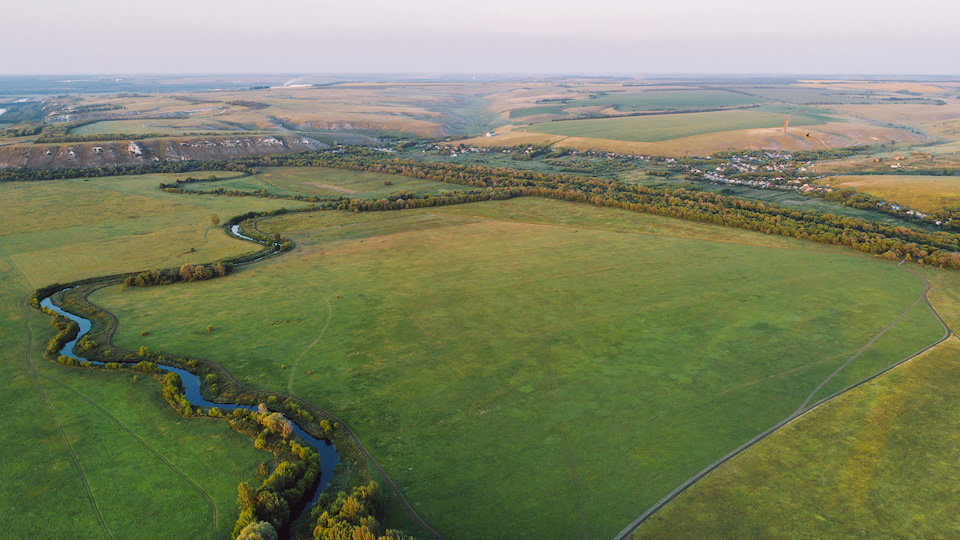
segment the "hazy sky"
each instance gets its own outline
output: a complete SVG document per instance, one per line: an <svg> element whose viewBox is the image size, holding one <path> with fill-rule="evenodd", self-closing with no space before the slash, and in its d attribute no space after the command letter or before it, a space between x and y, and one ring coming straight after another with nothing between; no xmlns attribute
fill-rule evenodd
<svg viewBox="0 0 960 540"><path fill-rule="evenodd" d="M88 73L403 73L797 73L960 74L960 33L954 30L960 15L958 0L807 0L790 3L776 0L665 0L651 1L577 0L532 1L518 0L365 0L339 2L300 0L156 0L5 0L0 38L0 74Z"/></svg>

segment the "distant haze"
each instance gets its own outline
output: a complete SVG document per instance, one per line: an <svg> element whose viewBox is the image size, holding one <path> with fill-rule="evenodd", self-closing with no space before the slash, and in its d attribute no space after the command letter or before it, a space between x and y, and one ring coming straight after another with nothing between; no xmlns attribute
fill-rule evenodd
<svg viewBox="0 0 960 540"><path fill-rule="evenodd" d="M496 0L457 2L430 0L336 2L309 0L258 1L244 0L167 0L152 2L108 0L37 0L6 3L0 51L0 74L143 73L355 73L359 72L504 73L735 73L960 74L956 52L960 50L960 34L953 28L960 17L960 1L916 0L908 3L885 0L810 0L786 3L767 0L550 1Z"/></svg>

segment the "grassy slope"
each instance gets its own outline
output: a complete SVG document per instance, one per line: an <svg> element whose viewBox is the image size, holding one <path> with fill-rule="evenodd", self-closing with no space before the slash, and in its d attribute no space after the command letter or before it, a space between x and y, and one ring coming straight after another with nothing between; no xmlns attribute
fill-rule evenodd
<svg viewBox="0 0 960 540"><path fill-rule="evenodd" d="M724 131L777 127L783 124L789 114L800 110L794 107L778 106L769 106L755 109L717 112L676 114L590 120L574 120L537 124L521 129L525 131L548 134L627 141L652 142ZM791 127L821 124L830 121L828 117L814 113L797 112L790 122Z"/></svg>
<svg viewBox="0 0 960 540"><path fill-rule="evenodd" d="M349 215L331 213L281 217L274 226L301 241L299 250L282 258L240 271L231 279L151 290L103 291L94 299L122 318L118 340L128 346L183 351L221 361L240 377L258 386L285 389L291 381L292 363L305 350L292 385L298 394L342 414L430 522L450 536L580 536L585 526L593 537L607 537L696 470L791 412L820 380L911 304L922 288L918 280L890 265L855 256L832 256L830 247L617 211L532 199L411 212ZM940 336L927 318L904 319L899 339L918 348ZM687 236L788 248L784 249L676 238ZM878 364L898 361L899 349L882 352ZM316 346L308 348L323 329L331 312L330 326ZM531 225L534 221L565 222L566 226ZM202 330L208 323L219 329L213 335Z"/></svg>
<svg viewBox="0 0 960 540"><path fill-rule="evenodd" d="M736 93L717 90L682 90L680 91L655 91L612 93L594 99L578 100L569 103L563 108L598 106L616 106L619 111L638 111L700 109L745 105L757 102L758 99Z"/></svg>
<svg viewBox="0 0 960 540"><path fill-rule="evenodd" d="M255 177L246 177L209 184L195 184L185 186L190 190L207 190L219 187L229 190L254 191L265 189L268 193L286 196L300 194L330 197L363 198L381 198L399 192L405 192L419 194L435 194L451 191L471 189L467 186L459 186L393 175L312 167L273 167L264 169Z"/></svg>
<svg viewBox="0 0 960 540"><path fill-rule="evenodd" d="M138 119L136 120L112 120L95 122L71 129L69 133L73 135L79 135L125 133L137 135L152 134L179 135L193 133L200 133L221 130L235 130L236 128L212 119L208 120L178 119Z"/></svg>
<svg viewBox="0 0 960 540"><path fill-rule="evenodd" d="M960 343L954 338L897 369L822 406L729 462L658 512L632 537L639 538L771 536L845 536L866 534L873 536L952 537L960 530L955 489L959 459L955 434L960 426L960 415L951 404L959 398L960 371L956 364ZM919 272L931 282L930 300L951 327L960 328L960 301L954 293L960 285L960 273L923 268Z"/></svg>
<svg viewBox="0 0 960 540"><path fill-rule="evenodd" d="M910 363L835 400L796 421L716 471L652 517L633 538L802 537L954 537L960 534L960 498L957 493L960 465L960 414L954 404L960 397L960 343L954 338Z"/></svg>
<svg viewBox="0 0 960 540"><path fill-rule="evenodd" d="M249 250L250 246L209 233L203 243L210 213L217 212L224 217L252 208L276 207L274 202L205 197L187 198L155 192L158 176L0 185L5 212L0 215L0 340L0 361L4 374L0 386L9 407L2 422L6 452L0 453L0 500L8 502L0 518L0 529L35 538L94 537L102 534L56 423L59 418L73 447L105 521L114 537L135 537L146 529L173 537L208 536L211 510L202 494L144 447L144 443L165 457L208 492L217 505L220 537L228 534L236 513L236 484L242 479L254 479L252 468L271 457L255 450L249 439L230 430L226 425L207 421L182 421L160 398L160 384L145 379L134 385L129 374L99 374L65 368L42 361L39 356L53 332L47 318L32 310L22 311L19 302L37 285L125 270L202 261ZM27 336L25 314L34 335L31 357L26 356ZM34 366L52 407L46 405L29 366ZM104 408L109 415L54 380L59 380ZM144 441L139 441L121 428L121 423ZM115 251L121 244L131 249ZM25 264L32 259L43 264Z"/></svg>

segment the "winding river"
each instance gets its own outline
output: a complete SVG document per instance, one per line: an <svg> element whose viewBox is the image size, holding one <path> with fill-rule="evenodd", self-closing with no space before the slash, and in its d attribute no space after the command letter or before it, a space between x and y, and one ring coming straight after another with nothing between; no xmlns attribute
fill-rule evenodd
<svg viewBox="0 0 960 540"><path fill-rule="evenodd" d="M327 440L314 437L305 431L291 419L296 434L317 451L321 459L321 473L320 480L308 503L298 517L306 515L315 504L321 493L327 489L333 474L333 469L340 461L339 455L333 445ZM217 403L206 400L201 394L199 376L180 368L158 363L162 371L176 373L181 377L185 396L193 406L206 407L216 407L222 411L230 411L239 408L256 411L258 406L232 403ZM106 365L102 362L91 360L78 356L74 351L74 347L78 340L91 330L92 324L89 320L64 310L53 303L49 295L41 301L41 306L59 314L79 324L79 331L76 337L64 345L59 354L101 366ZM243 239L254 240L239 233L238 226L234 226L232 232Z"/></svg>

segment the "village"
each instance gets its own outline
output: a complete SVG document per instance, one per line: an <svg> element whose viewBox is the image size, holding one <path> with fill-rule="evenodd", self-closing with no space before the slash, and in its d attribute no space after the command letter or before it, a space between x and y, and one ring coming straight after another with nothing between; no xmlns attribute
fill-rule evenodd
<svg viewBox="0 0 960 540"><path fill-rule="evenodd" d="M689 180L710 182L716 184L764 190L790 191L805 195L827 198L839 189L816 182L825 177L807 174L814 164L812 160L800 161L790 152L762 150L697 158L680 158L588 150L559 149L554 147L533 145L510 147L477 147L438 141L422 146L422 153L433 152L448 158L490 154L511 155L513 159L530 160L540 157L558 158L565 156L641 162L649 162L667 165L670 171L683 172ZM869 204L879 212L928 223L937 227L943 226L944 221L920 211L892 202L871 198ZM840 198L833 196L842 204L846 196ZM659 177L657 170L648 173Z"/></svg>

